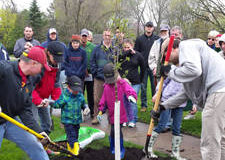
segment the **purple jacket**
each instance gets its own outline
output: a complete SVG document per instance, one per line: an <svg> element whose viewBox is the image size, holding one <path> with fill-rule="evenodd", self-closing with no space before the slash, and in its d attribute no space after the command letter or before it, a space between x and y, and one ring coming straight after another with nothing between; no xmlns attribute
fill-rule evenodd
<svg viewBox="0 0 225 160"><path fill-rule="evenodd" d="M183 84L181 83L179 83L171 79L167 78L164 80L162 93L161 100L162 102L166 101L166 100L175 95L182 90L183 86ZM178 107L184 107L186 106L186 102L181 105ZM159 84L156 89L156 93L158 90Z"/></svg>
<svg viewBox="0 0 225 160"><path fill-rule="evenodd" d="M108 108L110 124L114 124L114 113L115 95L115 86L112 84L106 84L105 82L104 86L104 90L101 99L99 103L99 109L100 111L104 111L106 108L104 107L107 107ZM135 91L125 80L121 79L120 78L117 82L118 94L118 101L120 101L120 124L127 122L127 115L126 110L124 106L124 95L128 98L129 96L133 96L137 101L137 95Z"/></svg>

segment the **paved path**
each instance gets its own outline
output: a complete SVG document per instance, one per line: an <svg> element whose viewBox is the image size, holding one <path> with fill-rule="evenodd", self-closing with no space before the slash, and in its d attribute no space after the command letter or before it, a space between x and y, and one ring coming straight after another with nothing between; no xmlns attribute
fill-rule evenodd
<svg viewBox="0 0 225 160"><path fill-rule="evenodd" d="M181 146L181 150L185 150L181 153L181 155L189 160L201 160L200 147L200 139L188 135L184 135L183 137L183 141ZM138 122L136 126L136 128L132 128L124 127L123 130L124 140L132 142L136 144L144 146L146 140L146 136L148 128L148 125L144 123L140 123ZM169 133L164 133L160 134L155 144L154 149L155 150L165 153L169 153L168 150L171 150L171 138L172 140L171 132L167 132ZM93 125L92 126L91 121L88 117L82 125L87 126L91 126L102 130L109 134L110 130L110 125L108 125L108 120L104 113L103 118L103 119L100 125Z"/></svg>

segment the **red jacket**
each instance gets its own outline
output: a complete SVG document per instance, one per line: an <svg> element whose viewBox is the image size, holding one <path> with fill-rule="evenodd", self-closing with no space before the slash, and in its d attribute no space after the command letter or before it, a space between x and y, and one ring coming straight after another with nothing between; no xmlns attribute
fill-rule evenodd
<svg viewBox="0 0 225 160"><path fill-rule="evenodd" d="M59 81L59 77L56 75L59 75L59 70L58 68L54 68L50 67L51 69L51 71L44 71L44 74L40 81L36 86L32 93L32 101L35 105L39 105L42 101L43 99L48 98L51 96L51 99L56 100L60 97L61 93L61 88L59 86L55 85Z"/></svg>

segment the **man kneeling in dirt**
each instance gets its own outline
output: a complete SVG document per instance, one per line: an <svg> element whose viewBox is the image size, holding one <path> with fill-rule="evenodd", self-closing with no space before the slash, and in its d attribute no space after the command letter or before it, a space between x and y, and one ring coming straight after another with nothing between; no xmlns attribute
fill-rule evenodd
<svg viewBox="0 0 225 160"><path fill-rule="evenodd" d="M32 47L28 53L23 52L21 56L19 61L10 62L8 61L0 61L0 104L1 108L0 111L17 120L18 121L22 120L25 125L39 133L45 136L47 134L41 130L41 129L34 119L31 108L32 104L31 99L31 93L33 85L30 77L40 73L43 66L44 66L46 70L50 70L47 64L46 56L44 50L39 47ZM25 131L13 124L0 118L0 147L2 142L3 138L5 138L16 143L19 147L25 151L32 160L49 160L49 158L41 143L40 143L36 137ZM19 116L19 118L16 117Z"/></svg>
<svg viewBox="0 0 225 160"><path fill-rule="evenodd" d="M167 100L162 103L160 108L174 108L180 105L190 98L194 104L196 104L200 107L204 108L202 114L202 122L201 145L201 152L203 160L225 160L225 106L224 108L225 101L225 60L218 54L213 50L207 46L205 42L199 39L191 39L180 42L179 40L175 40L171 54L170 60L172 63L179 60L179 66L162 66L161 73L178 82L183 83L184 90Z"/></svg>

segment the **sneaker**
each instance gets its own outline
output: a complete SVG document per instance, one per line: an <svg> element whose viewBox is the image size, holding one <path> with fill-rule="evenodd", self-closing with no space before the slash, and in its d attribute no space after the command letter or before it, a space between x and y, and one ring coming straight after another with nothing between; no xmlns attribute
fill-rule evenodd
<svg viewBox="0 0 225 160"><path fill-rule="evenodd" d="M147 108L145 107L143 107L139 110L142 112L146 112Z"/></svg>
<svg viewBox="0 0 225 160"><path fill-rule="evenodd" d="M132 122L129 122L128 125L128 127L133 128L137 125L136 124Z"/></svg>
<svg viewBox="0 0 225 160"><path fill-rule="evenodd" d="M127 123L125 122L121 125L124 127L128 126L127 125Z"/></svg>
<svg viewBox="0 0 225 160"><path fill-rule="evenodd" d="M195 115L193 114L189 114L185 116L184 119L185 120L194 119L195 117Z"/></svg>
<svg viewBox="0 0 225 160"><path fill-rule="evenodd" d="M99 123L99 122L96 117L90 122L94 125L100 124Z"/></svg>

